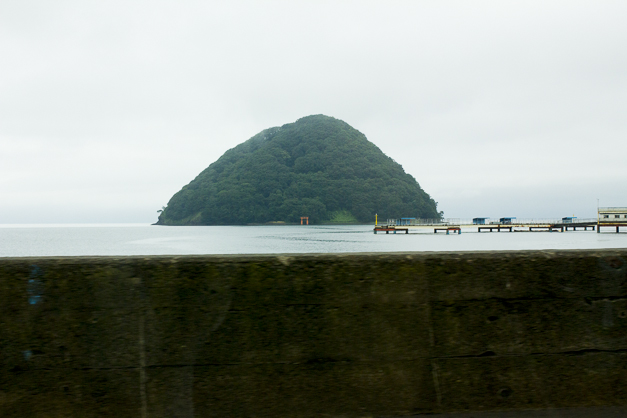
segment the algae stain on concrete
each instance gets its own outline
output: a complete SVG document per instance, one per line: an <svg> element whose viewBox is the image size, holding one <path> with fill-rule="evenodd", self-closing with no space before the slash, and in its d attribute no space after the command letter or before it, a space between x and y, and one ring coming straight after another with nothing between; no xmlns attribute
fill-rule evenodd
<svg viewBox="0 0 627 418"><path fill-rule="evenodd" d="M44 274L42 269L36 265L32 265L30 274L28 282L28 286L27 291L29 296L28 301L30 305L35 305L41 302L44 286L43 282L41 280Z"/></svg>

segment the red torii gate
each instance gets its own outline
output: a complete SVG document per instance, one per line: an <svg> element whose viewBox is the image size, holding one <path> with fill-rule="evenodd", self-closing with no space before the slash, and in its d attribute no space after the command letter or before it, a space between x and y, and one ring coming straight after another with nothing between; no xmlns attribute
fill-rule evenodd
<svg viewBox="0 0 627 418"><path fill-rule="evenodd" d="M303 220L305 220L306 221L306 225L308 225L308 219L310 218L306 217L302 217L300 218L301 222L301 225L303 225Z"/></svg>

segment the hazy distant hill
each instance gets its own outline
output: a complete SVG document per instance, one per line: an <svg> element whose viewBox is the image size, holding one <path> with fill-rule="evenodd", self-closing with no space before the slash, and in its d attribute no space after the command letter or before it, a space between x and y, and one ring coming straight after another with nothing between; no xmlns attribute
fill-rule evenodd
<svg viewBox="0 0 627 418"><path fill-rule="evenodd" d="M439 218L435 202L399 164L387 156L361 133L341 120L322 115L312 115L282 126L267 129L228 151L173 196L159 217L158 225L232 225L278 221L300 222L300 216L309 216L310 223L333 222L373 222L376 212L380 219L403 217Z"/></svg>

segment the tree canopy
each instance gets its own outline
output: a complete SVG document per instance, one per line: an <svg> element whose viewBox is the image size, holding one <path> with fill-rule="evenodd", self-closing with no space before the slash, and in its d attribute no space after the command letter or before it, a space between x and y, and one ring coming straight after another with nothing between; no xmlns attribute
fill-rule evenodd
<svg viewBox="0 0 627 418"><path fill-rule="evenodd" d="M222 225L257 224L280 221L290 223L300 222L300 216L308 216L311 224L347 220L364 223L373 221L376 212L380 219L406 217L440 218L436 203L402 167L372 143L360 132L341 120L322 115L314 115L301 118L293 123L264 130L243 143L229 150L174 195L160 213L157 225Z"/></svg>

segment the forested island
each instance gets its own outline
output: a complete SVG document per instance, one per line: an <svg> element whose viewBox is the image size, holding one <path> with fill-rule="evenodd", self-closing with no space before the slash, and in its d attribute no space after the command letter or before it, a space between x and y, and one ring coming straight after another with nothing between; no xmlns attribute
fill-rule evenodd
<svg viewBox="0 0 627 418"><path fill-rule="evenodd" d="M376 213L380 219L406 217L441 218L436 202L425 192L411 175L404 172L402 166L386 155L360 132L341 120L322 115L315 115L302 118L293 123L267 129L225 153L172 197L159 216L157 225L235 225L277 223L299 223L301 217L309 217L309 223L371 223Z"/></svg>

